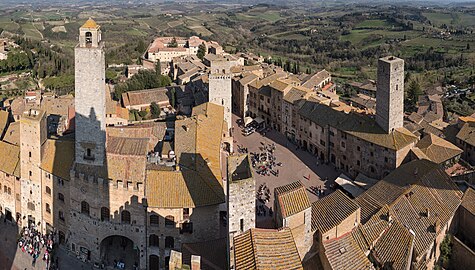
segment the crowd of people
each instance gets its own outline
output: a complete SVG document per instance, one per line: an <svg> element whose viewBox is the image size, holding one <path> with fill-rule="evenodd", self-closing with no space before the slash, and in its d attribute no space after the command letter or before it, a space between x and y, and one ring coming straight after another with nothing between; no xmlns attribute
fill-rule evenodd
<svg viewBox="0 0 475 270"><path fill-rule="evenodd" d="M23 227L20 233L20 237L18 241L18 246L22 252L29 254L32 258L32 266L34 267L38 259L43 253L42 259L46 264L48 269L57 269L53 266L57 264L52 263L50 267L51 255L54 245L54 237L53 233L42 234L41 232L37 230L35 224L31 223L27 227ZM42 253L43 248L44 252Z"/></svg>
<svg viewBox="0 0 475 270"><path fill-rule="evenodd" d="M256 193L256 199L262 203L264 204L268 202L269 202L270 198L270 190L267 186L266 183L264 183L260 185Z"/></svg>
<svg viewBox="0 0 475 270"><path fill-rule="evenodd" d="M258 174L268 176L273 175L277 177L279 176L279 169L275 168L282 165L282 163L276 161L277 159L274 153L276 148L274 143L268 144L261 142L262 147L259 147L260 152L251 152L250 155L253 168L255 168Z"/></svg>

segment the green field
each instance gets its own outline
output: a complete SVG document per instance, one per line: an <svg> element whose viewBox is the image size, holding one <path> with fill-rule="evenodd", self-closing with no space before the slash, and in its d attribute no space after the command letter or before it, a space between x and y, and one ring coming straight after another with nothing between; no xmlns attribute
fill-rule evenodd
<svg viewBox="0 0 475 270"><path fill-rule="evenodd" d="M40 40L44 37L42 35L32 23L25 23L27 24L22 24L21 27L22 31L25 33L25 37L33 39Z"/></svg>
<svg viewBox="0 0 475 270"><path fill-rule="evenodd" d="M366 20L362 22L357 24L354 28L357 29L372 29L391 28L389 27L393 26L386 21L384 20L379 20L375 19L376 20Z"/></svg>

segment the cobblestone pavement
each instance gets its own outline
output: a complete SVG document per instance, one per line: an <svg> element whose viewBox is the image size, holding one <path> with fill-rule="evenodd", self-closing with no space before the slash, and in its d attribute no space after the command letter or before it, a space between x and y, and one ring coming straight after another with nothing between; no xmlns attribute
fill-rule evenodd
<svg viewBox="0 0 475 270"><path fill-rule="evenodd" d="M4 222L2 217L0 219L0 270L46 270L46 263L42 260L43 252L42 252L35 265L36 266L32 266L32 257L26 253L24 253L17 247L17 237L19 230L15 223L8 222ZM93 267L80 261L75 257L68 254L65 249L61 247L56 249L56 254L59 258L59 269L74 270L93 269Z"/></svg>
<svg viewBox="0 0 475 270"><path fill-rule="evenodd" d="M288 141L284 136L276 131L272 130L264 136L256 132L246 137L242 135L241 130L236 123L237 116L233 115L234 139L234 152L238 149L237 145L248 148L248 152L258 152L262 142L267 144L274 143L276 148L274 155L278 162L282 162L284 166L278 167L280 176L263 176L258 174L253 170L256 181L256 190L264 182L271 191L270 201L265 204L267 216L257 216L256 226L263 228L273 228L273 223L272 218L268 213L268 208L273 207L274 195L274 188L299 180L306 188L311 202L318 200L318 197L310 191L310 187L321 186L325 191L325 195L333 191L330 187L339 174L334 167L323 164L318 164L317 158L306 151L302 150L297 150L297 146ZM328 181L323 180L328 177ZM260 205L259 200L256 204Z"/></svg>

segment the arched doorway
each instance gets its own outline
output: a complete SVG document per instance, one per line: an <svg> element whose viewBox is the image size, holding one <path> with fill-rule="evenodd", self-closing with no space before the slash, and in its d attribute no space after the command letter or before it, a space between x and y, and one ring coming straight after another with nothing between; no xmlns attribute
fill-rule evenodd
<svg viewBox="0 0 475 270"><path fill-rule="evenodd" d="M139 266L139 250L136 246L133 241L126 237L117 235L113 235L103 239L100 245L100 252L101 260L106 266L110 266L115 267L118 261L124 263L124 269L134 269L134 265Z"/></svg>
<svg viewBox="0 0 475 270"><path fill-rule="evenodd" d="M149 270L159 270L159 257L155 255L150 255L149 258Z"/></svg>

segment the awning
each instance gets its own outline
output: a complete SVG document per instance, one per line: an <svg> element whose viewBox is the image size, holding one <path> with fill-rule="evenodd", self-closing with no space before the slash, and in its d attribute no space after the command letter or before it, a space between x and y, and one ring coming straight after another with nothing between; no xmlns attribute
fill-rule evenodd
<svg viewBox="0 0 475 270"><path fill-rule="evenodd" d="M260 124L264 122L264 119L260 117L258 117L253 120L258 124Z"/></svg>
<svg viewBox="0 0 475 270"><path fill-rule="evenodd" d="M253 120L252 117L245 117L244 120L244 126L246 126L250 124Z"/></svg>
<svg viewBox="0 0 475 270"><path fill-rule="evenodd" d="M352 180L347 176L343 174L341 174L335 181L338 185L342 187L342 189L348 192L349 193L355 198L365 191L361 188L354 184Z"/></svg>

